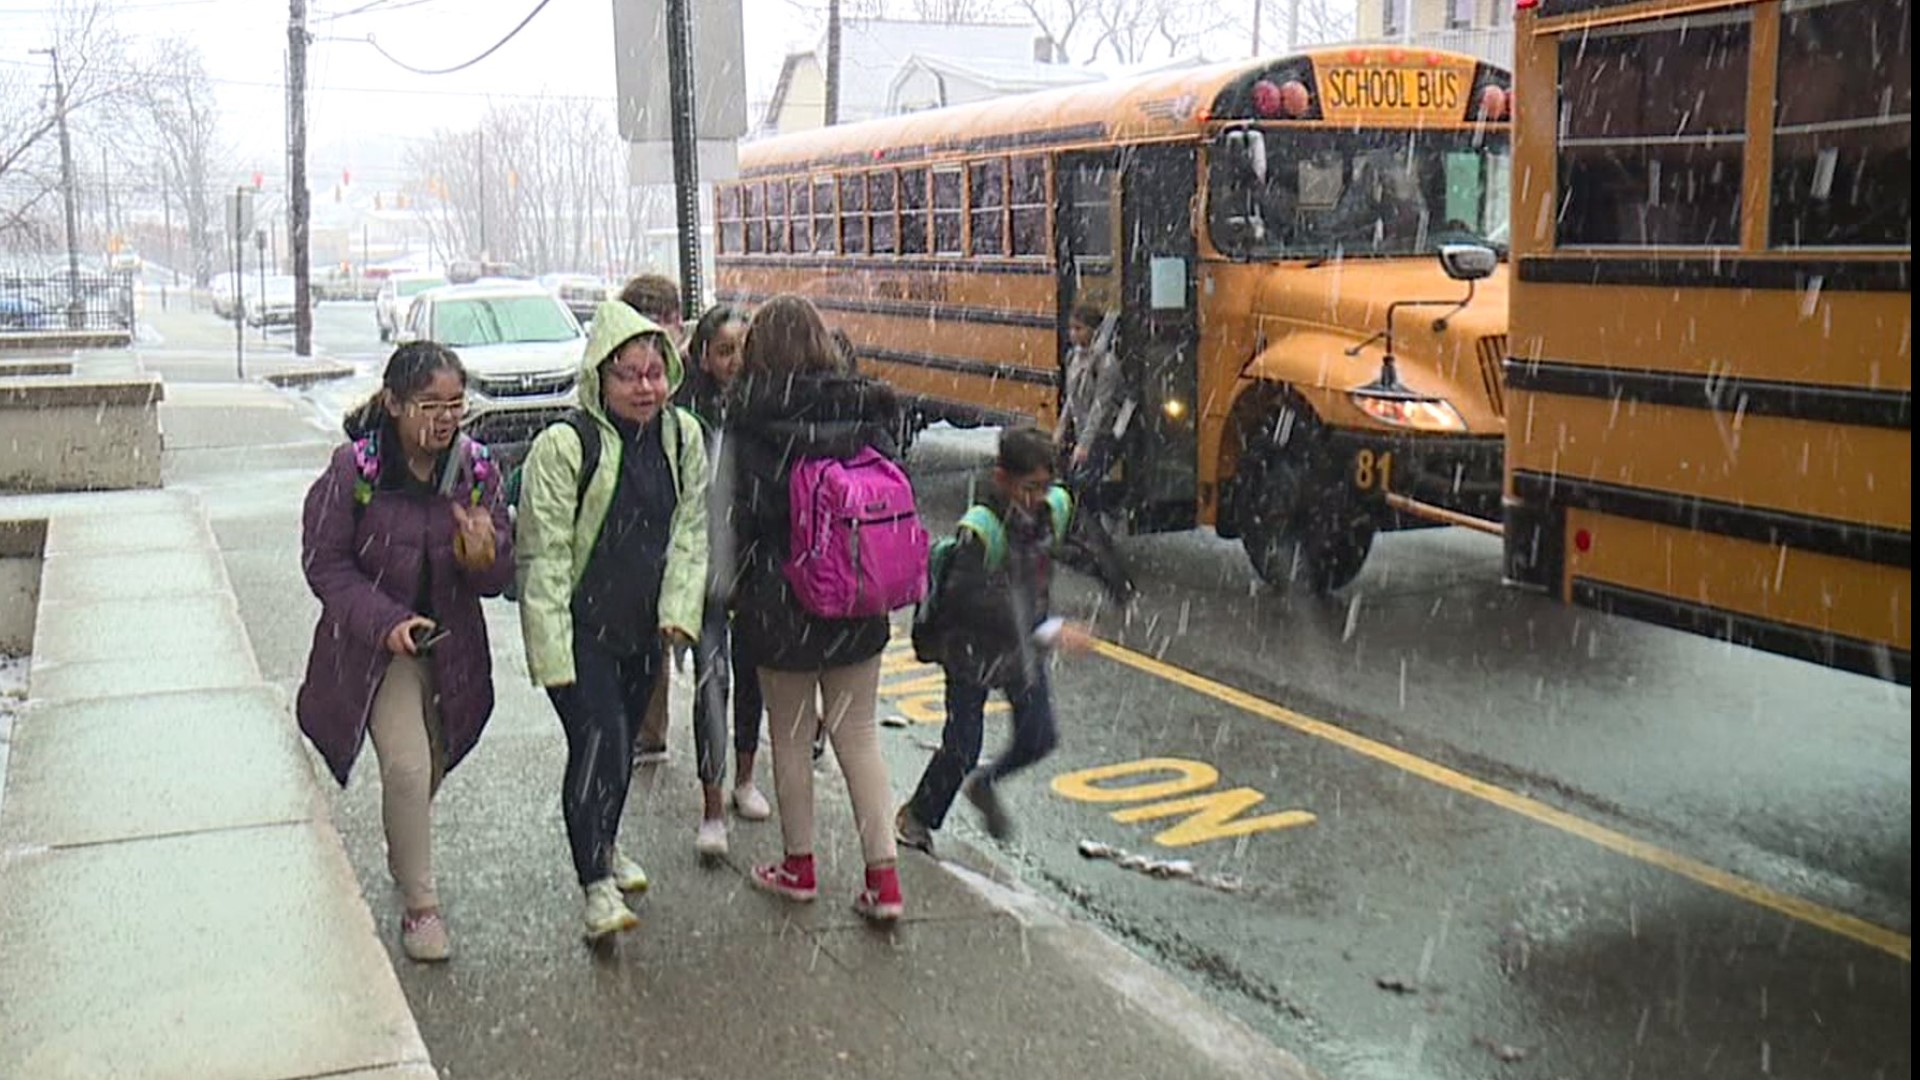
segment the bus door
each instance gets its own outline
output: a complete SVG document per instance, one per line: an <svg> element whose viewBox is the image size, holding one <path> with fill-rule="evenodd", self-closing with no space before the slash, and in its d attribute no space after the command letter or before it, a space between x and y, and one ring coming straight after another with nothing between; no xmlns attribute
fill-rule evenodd
<svg viewBox="0 0 1920 1080"><path fill-rule="evenodd" d="M1117 156L1111 152L1065 154L1057 159L1055 174L1058 272L1057 353L1063 364L1068 341L1067 325L1072 307L1084 301L1116 315L1121 306L1120 279L1114 255L1119 246L1119 200L1116 185L1118 175Z"/></svg>
<svg viewBox="0 0 1920 1080"><path fill-rule="evenodd" d="M1198 364L1197 249L1192 214L1197 173L1197 151L1191 146L1132 147L1121 154L1119 184L1122 205L1121 312L1116 349L1126 375L1132 406L1123 444L1126 505L1133 529L1144 533L1195 528L1198 508Z"/></svg>

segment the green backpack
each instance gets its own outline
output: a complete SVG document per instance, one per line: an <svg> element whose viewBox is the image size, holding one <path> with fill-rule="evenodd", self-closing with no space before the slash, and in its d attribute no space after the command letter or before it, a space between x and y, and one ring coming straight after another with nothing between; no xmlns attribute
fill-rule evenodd
<svg viewBox="0 0 1920 1080"><path fill-rule="evenodd" d="M929 551L929 583L925 598L915 608L911 637L916 659L926 663L936 663L943 660L947 628L944 624L942 599L947 573L960 542L962 530L972 532L986 545L985 561L988 571L996 570L1007 557L1007 540L1002 520L988 507L976 504L966 511L953 534L935 541ZM1072 508L1071 496L1065 487L1053 485L1046 495L1055 546L1064 541L1070 523Z"/></svg>

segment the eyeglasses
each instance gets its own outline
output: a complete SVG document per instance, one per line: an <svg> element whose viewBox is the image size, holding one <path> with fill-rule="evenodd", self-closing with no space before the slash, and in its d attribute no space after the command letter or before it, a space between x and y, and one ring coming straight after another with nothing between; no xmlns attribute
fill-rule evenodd
<svg viewBox="0 0 1920 1080"><path fill-rule="evenodd" d="M427 401L417 400L408 402L406 408L412 414L433 417L439 416L458 417L464 414L469 404L463 399L445 401Z"/></svg>
<svg viewBox="0 0 1920 1080"><path fill-rule="evenodd" d="M610 365L605 369L608 380L628 384L664 378L664 369L640 369L626 368L616 365Z"/></svg>

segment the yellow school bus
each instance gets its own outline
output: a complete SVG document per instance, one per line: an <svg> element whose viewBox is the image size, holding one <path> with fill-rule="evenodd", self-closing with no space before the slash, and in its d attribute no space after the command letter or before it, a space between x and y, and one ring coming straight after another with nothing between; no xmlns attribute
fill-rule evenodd
<svg viewBox="0 0 1920 1080"><path fill-rule="evenodd" d="M897 386L922 421L1051 423L1057 411L1068 312L1083 302L1102 308L1128 383L1115 494L1135 532L1213 527L1244 542L1256 570L1268 580L1337 588L1358 573L1376 531L1428 523L1397 506L1499 516L1507 301L1503 250L1509 205L1509 73L1469 57L1423 49L1352 47L1157 74L766 139L742 147L740 179L716 187L718 295L748 305L785 291L808 295L853 343L860 368Z"/></svg>
<svg viewBox="0 0 1920 1080"><path fill-rule="evenodd" d="M1911 685L1911 267L1910 0L1541 0L1520 5L1515 69L1517 190L1507 458L1507 575L1567 600Z"/></svg>

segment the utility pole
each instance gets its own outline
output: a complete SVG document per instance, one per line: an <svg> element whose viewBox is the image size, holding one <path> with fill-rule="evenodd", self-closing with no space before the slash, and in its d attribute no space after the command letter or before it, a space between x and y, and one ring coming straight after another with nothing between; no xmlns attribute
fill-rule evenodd
<svg viewBox="0 0 1920 1080"><path fill-rule="evenodd" d="M825 84L824 125L830 127L838 124L841 75L841 0L829 0L827 34Z"/></svg>
<svg viewBox="0 0 1920 1080"><path fill-rule="evenodd" d="M290 0L288 92L288 194L290 257L295 284L295 354L304 358L312 354L312 320L309 233L310 202L306 179L306 125L305 96L307 49L310 39L306 26L307 0Z"/></svg>
<svg viewBox="0 0 1920 1080"><path fill-rule="evenodd" d="M75 178L68 121L66 90L60 68L57 47L32 51L50 56L52 64L62 171L62 180L68 264L68 320L70 329L82 329L84 325L84 309L79 280Z"/></svg>
<svg viewBox="0 0 1920 1080"><path fill-rule="evenodd" d="M1251 56L1257 58L1261 53L1262 19L1264 0L1254 0L1252 16L1252 47Z"/></svg>
<svg viewBox="0 0 1920 1080"><path fill-rule="evenodd" d="M1299 50L1299 32L1302 0L1291 0L1290 5L1287 44L1289 53Z"/></svg>
<svg viewBox="0 0 1920 1080"><path fill-rule="evenodd" d="M684 315L690 322L698 313L702 302L700 224L696 113L692 66L693 50L689 0L667 0L669 77L672 114L672 138L682 306ZM838 0L833 2L836 24ZM829 88L829 103L834 92Z"/></svg>

